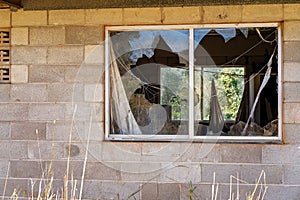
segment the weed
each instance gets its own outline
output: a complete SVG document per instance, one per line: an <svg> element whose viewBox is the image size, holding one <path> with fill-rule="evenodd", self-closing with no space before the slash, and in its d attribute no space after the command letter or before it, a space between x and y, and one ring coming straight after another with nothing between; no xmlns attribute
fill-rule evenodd
<svg viewBox="0 0 300 200"><path fill-rule="evenodd" d="M188 196L189 200L192 200L192 197L196 188L196 186L193 186L192 181L190 181L189 184Z"/></svg>

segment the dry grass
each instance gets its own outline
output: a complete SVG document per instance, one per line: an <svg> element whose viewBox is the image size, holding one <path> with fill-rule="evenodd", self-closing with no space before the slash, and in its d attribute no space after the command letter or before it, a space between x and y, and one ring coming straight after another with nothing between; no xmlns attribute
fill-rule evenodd
<svg viewBox="0 0 300 200"><path fill-rule="evenodd" d="M77 180L74 180L73 174L71 174L71 178L69 178L70 170L70 163L71 151L72 137L74 122L75 114L78 107L75 107L69 133L68 148L67 164L66 171L63 181L63 185L60 190L55 191L54 187L53 185L54 181L52 165L53 159L50 163L48 169L43 169L40 149L39 146L38 131L36 131L37 137L40 161L42 172L43 172L40 179L35 181L31 178L31 189L30 194L26 195L16 189L15 188L13 194L11 194L10 199L15 200L21 199L36 200L82 200L83 186L84 180L87 161L88 149L89 148L90 130L88 131L88 135L81 179L81 183L78 195ZM266 184L266 175L264 171L262 171L252 191L246 194L246 200L264 200L266 193L268 188ZM230 176L229 197L225 200L238 200L241 198L240 189L240 184L250 184L236 176ZM211 186L211 197L205 199L215 200L220 199L219 194L219 183L216 182L216 176L214 172L213 178L213 182ZM187 198L189 200L195 199L196 200L200 200L200 198L196 196L195 192L197 189L190 180L188 187L188 191ZM129 200L132 199L136 199L135 195L143 190L143 185L132 193L125 199ZM10 165L9 162L6 177L3 193L2 200L4 200L5 196L9 173ZM36 187L38 187L38 191L34 192ZM234 193L234 188L237 193ZM88 128L91 129L91 126Z"/></svg>
<svg viewBox="0 0 300 200"><path fill-rule="evenodd" d="M251 200L264 200L267 192L268 187L266 183L266 174L264 170L262 170L259 177L254 186L253 190L246 194L242 194L246 196L245 197L241 197L240 190L240 184L247 185L252 185L245 181L240 179L238 177L231 175L230 178L229 193L229 197L225 199L228 200L238 200L242 199ZM214 200L221 199L221 197L219 197L219 183L216 183L216 176L214 172L213 178L213 182L211 188L211 197L209 198L204 198L207 200L209 199ZM201 198L196 196L195 192L196 188L197 187L193 186L191 182L190 182L187 196L189 200L195 199L196 200L200 200ZM233 192L236 191L236 193Z"/></svg>

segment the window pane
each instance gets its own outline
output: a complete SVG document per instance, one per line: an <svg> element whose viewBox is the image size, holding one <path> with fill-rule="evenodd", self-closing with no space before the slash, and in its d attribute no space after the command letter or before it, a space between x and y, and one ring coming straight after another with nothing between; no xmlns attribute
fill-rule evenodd
<svg viewBox="0 0 300 200"><path fill-rule="evenodd" d="M109 98L110 114L110 134L143 135L158 135L184 135L178 138L194 138L201 139L205 137L192 137L196 136L225 136L221 138L236 138L227 136L254 136L266 140L259 136L280 136L278 132L279 110L278 84L280 80L278 61L278 27L263 27L263 24L258 24L259 27L251 27L228 25L224 28L220 25L202 25L206 28L196 28L201 25L174 26L120 27L109 28L109 39L110 77L110 94ZM189 30L193 31L194 39L189 41ZM190 103L190 96L195 105L189 108ZM194 129L194 132L189 131L189 126ZM194 122L189 122L190 118L194 118ZM189 116L190 111L195 116ZM271 22L269 26L276 26ZM189 61L194 63L190 66ZM192 73L188 70L193 68Z"/></svg>
<svg viewBox="0 0 300 200"><path fill-rule="evenodd" d="M111 133L116 134L154 134L163 135L188 134L188 106L187 101L188 93L188 30L146 30L144 31L134 31L110 32L110 36L113 48L114 56L111 55L112 60L117 62L112 62L110 68L115 71L111 73L111 128Z"/></svg>
<svg viewBox="0 0 300 200"><path fill-rule="evenodd" d="M276 48L277 44L277 27L254 28L237 29L235 28L228 28L194 29L194 41L195 49L194 53L195 61L194 75L195 105L194 109L195 125L195 135L250 136L278 136L278 104L277 79L278 75L277 52ZM270 79L264 76L270 72Z"/></svg>
<svg viewBox="0 0 300 200"><path fill-rule="evenodd" d="M187 107L188 97L188 70L187 68L162 68L161 71L161 82L164 87L162 88L161 99L162 103L171 106L171 116L170 116L172 120L188 120L188 111Z"/></svg>

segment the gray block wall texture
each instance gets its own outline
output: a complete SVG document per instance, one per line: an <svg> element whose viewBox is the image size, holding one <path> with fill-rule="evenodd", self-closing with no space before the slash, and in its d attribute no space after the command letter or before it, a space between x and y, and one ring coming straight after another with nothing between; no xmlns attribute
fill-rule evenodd
<svg viewBox="0 0 300 200"><path fill-rule="evenodd" d="M11 84L0 84L0 195L10 196L15 188L22 194L31 194L31 180L36 181L33 191L38 192L38 181L51 163L55 189L62 189L67 164L69 136L72 132L72 144L70 150L70 170L80 186L86 151L88 134L90 133L90 138L84 182L83 199L125 199L134 192L137 199L187 199L190 180L197 187L194 193L194 199L203 199L210 198L214 175L219 188L220 199L228 199L230 190L230 176L236 176L248 183L240 183L241 200L252 191L262 170L266 171L266 182L269 188L265 199L272 200L300 200L300 98L299 94L300 70L300 4L278 4L276 5L253 5L146 8L60 10L22 11L0 10L0 27L11 27L12 38L11 71ZM111 25L213 23L238 23L241 22L283 22L283 116L284 144L215 144L211 150L208 144L196 143L177 143L103 142L104 126L104 49L102 43L104 36L104 25ZM233 192L237 194L236 183Z"/></svg>

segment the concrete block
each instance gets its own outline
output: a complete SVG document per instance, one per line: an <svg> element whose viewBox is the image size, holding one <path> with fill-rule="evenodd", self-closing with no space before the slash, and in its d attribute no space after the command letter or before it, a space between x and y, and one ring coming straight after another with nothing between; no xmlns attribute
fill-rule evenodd
<svg viewBox="0 0 300 200"><path fill-rule="evenodd" d="M113 8L111 9L92 9L86 10L85 19L86 24L91 25L108 25L106 24L113 25L121 25L123 20L123 10L119 8Z"/></svg>
<svg viewBox="0 0 300 200"><path fill-rule="evenodd" d="M0 176L1 178L5 178L7 177L5 176L10 174L9 169L9 161L7 160L1 160L0 163Z"/></svg>
<svg viewBox="0 0 300 200"><path fill-rule="evenodd" d="M155 145L148 143L142 143L142 155L168 155L177 156L180 154L181 150L181 144L179 143L155 143Z"/></svg>
<svg viewBox="0 0 300 200"><path fill-rule="evenodd" d="M242 10L242 22L267 22L282 21L283 19L283 5L281 4L270 4L268 5L243 5Z"/></svg>
<svg viewBox="0 0 300 200"><path fill-rule="evenodd" d="M283 40L286 41L300 41L300 20L298 21L287 21L284 23L283 36Z"/></svg>
<svg viewBox="0 0 300 200"><path fill-rule="evenodd" d="M91 112L92 109L90 105L76 102L76 104L74 103L70 103L66 104L65 113L65 120L69 121L74 120L75 120L78 122L85 122L85 121L89 122L90 117L88 117ZM78 107L80 108L78 111Z"/></svg>
<svg viewBox="0 0 300 200"><path fill-rule="evenodd" d="M163 184L158 184L158 199L180 199L180 184L172 183L167 183Z"/></svg>
<svg viewBox="0 0 300 200"><path fill-rule="evenodd" d="M15 28L11 28L11 44L14 45L28 45L28 28L26 27L17 27Z"/></svg>
<svg viewBox="0 0 300 200"><path fill-rule="evenodd" d="M64 144L64 158L66 158L70 157L72 159L84 160L85 156L86 149L85 144L83 144L79 142L73 142L70 144L69 142Z"/></svg>
<svg viewBox="0 0 300 200"><path fill-rule="evenodd" d="M69 137L72 129L72 141L80 141L80 139L78 135L78 132L81 132L85 130L85 124L82 122L75 122L77 123L72 125L74 126L72 128L71 121L68 122L64 121L53 121L55 122L51 122L47 123L46 128L46 136L47 140L54 141L66 142L69 141Z"/></svg>
<svg viewBox="0 0 300 200"><path fill-rule="evenodd" d="M184 153L181 156L180 161L183 162L220 162L221 160L220 148L219 144L209 143L194 143L190 144L182 144L181 150L182 149Z"/></svg>
<svg viewBox="0 0 300 200"><path fill-rule="evenodd" d="M157 162L127 162L121 164L121 175L122 181L131 181L154 182L158 181L159 174L163 172L161 164Z"/></svg>
<svg viewBox="0 0 300 200"><path fill-rule="evenodd" d="M284 61L293 62L300 62L300 53L299 55L298 51L300 48L300 42L285 42L284 45L283 53L283 57Z"/></svg>
<svg viewBox="0 0 300 200"><path fill-rule="evenodd" d="M105 112L104 103L92 103L94 110L92 114L94 115L92 115L93 119L92 117L92 122L95 122L100 123L104 122L104 114ZM91 121L90 119L89 121Z"/></svg>
<svg viewBox="0 0 300 200"><path fill-rule="evenodd" d="M95 84L104 83L104 81L105 69L103 65L81 64L80 67L72 67L66 68L66 73L65 78L66 82L83 83L88 83Z"/></svg>
<svg viewBox="0 0 300 200"><path fill-rule="evenodd" d="M287 165L285 166L284 167L284 184L291 185L299 185L300 188L300 165Z"/></svg>
<svg viewBox="0 0 300 200"><path fill-rule="evenodd" d="M284 83L283 85L284 101L285 102L300 102L300 83L293 83L289 82L291 83Z"/></svg>
<svg viewBox="0 0 300 200"><path fill-rule="evenodd" d="M183 153L181 150L181 144L179 143L174 143L170 142L172 143L157 143L153 144L149 143L142 143L142 160L145 161L161 162L163 161L167 163L172 163L180 158Z"/></svg>
<svg viewBox="0 0 300 200"><path fill-rule="evenodd" d="M284 103L283 106L283 123L300 123L300 103Z"/></svg>
<svg viewBox="0 0 300 200"><path fill-rule="evenodd" d="M65 77L64 78L66 83L75 83L78 71L79 71L80 67L81 66L66 66L65 69L65 75L64 75ZM77 82L79 82L78 80Z"/></svg>
<svg viewBox="0 0 300 200"><path fill-rule="evenodd" d="M0 122L0 139L2 140L6 140L10 139L10 134L11 136L10 131L11 133L10 123L8 122Z"/></svg>
<svg viewBox="0 0 300 200"><path fill-rule="evenodd" d="M11 65L11 83L27 83L28 81L28 66L26 65Z"/></svg>
<svg viewBox="0 0 300 200"><path fill-rule="evenodd" d="M105 58L104 51L104 46L102 43L98 45L86 45L85 48L85 58L84 63L87 64L104 64L104 56Z"/></svg>
<svg viewBox="0 0 300 200"><path fill-rule="evenodd" d="M22 103L0 103L0 121L17 121L28 120L29 107L28 104Z"/></svg>
<svg viewBox="0 0 300 200"><path fill-rule="evenodd" d="M215 23L220 22L218 23L227 22L241 22L242 18L242 7L241 5L238 5L234 6L204 6L202 7L203 17L203 22L206 23Z"/></svg>
<svg viewBox="0 0 300 200"><path fill-rule="evenodd" d="M83 195L82 198L85 199L96 199L102 196L102 182L100 181L93 181L85 180L84 183L83 191Z"/></svg>
<svg viewBox="0 0 300 200"><path fill-rule="evenodd" d="M124 8L123 11L123 24L160 24L161 22L161 9L159 8Z"/></svg>
<svg viewBox="0 0 300 200"><path fill-rule="evenodd" d="M65 44L65 27L61 26L55 26L53 27L31 27L29 33L30 44L33 45L58 45Z"/></svg>
<svg viewBox="0 0 300 200"><path fill-rule="evenodd" d="M141 199L153 200L157 200L158 198L158 184L154 183L147 183L142 186L141 194L142 192L141 197Z"/></svg>
<svg viewBox="0 0 300 200"><path fill-rule="evenodd" d="M47 25L47 12L46 10L42 11L27 11L19 10L16 12L12 12L12 26L40 26Z"/></svg>
<svg viewBox="0 0 300 200"><path fill-rule="evenodd" d="M102 32L101 27L97 26L67 26L66 29L66 43L69 44L100 44L101 40L101 34Z"/></svg>
<svg viewBox="0 0 300 200"><path fill-rule="evenodd" d="M11 101L18 102L46 102L48 99L48 95L47 88L46 84L15 84L11 86Z"/></svg>
<svg viewBox="0 0 300 200"><path fill-rule="evenodd" d="M191 198L194 199L211 199L212 187L212 185L210 184L196 184L192 183L192 186L197 188L191 193L190 191L190 187L189 183L185 183L180 185L180 199L189 199L191 194ZM228 199L228 195L226 198L222 198L220 197L222 193L220 185L219 186L218 194L219 199Z"/></svg>
<svg viewBox="0 0 300 200"><path fill-rule="evenodd" d="M28 158L28 146L27 142L21 141L1 141L0 144L0 155L1 159L23 159Z"/></svg>
<svg viewBox="0 0 300 200"><path fill-rule="evenodd" d="M169 7L167 8L163 8L161 16L161 22L165 24L174 24L193 23L200 23L202 20L202 11L201 7Z"/></svg>
<svg viewBox="0 0 300 200"><path fill-rule="evenodd" d="M294 200L298 200L300 195L300 186L298 185L293 186L277 185L272 185L268 186L268 191L265 198L267 199L286 200L284 199Z"/></svg>
<svg viewBox="0 0 300 200"><path fill-rule="evenodd" d="M2 10L1 8L0 17L1 21L0 22L0 27L10 27L11 25L11 13L9 9L4 9Z"/></svg>
<svg viewBox="0 0 300 200"><path fill-rule="evenodd" d="M64 178L66 174L67 164L67 160L63 160L65 161L52 161L52 168L51 173L52 173L54 178L57 179L62 179ZM83 162L81 161L77 161L71 160L69 164L69 173L70 171L69 177L70 179L72 175L74 179L79 181L81 178L83 170ZM47 163L48 165L51 163ZM62 188L62 185L61 186Z"/></svg>
<svg viewBox="0 0 300 200"><path fill-rule="evenodd" d="M284 164L299 164L300 162L300 155L299 146L297 145L266 145L268 146L263 146L262 157L263 155L262 159L263 163L267 163Z"/></svg>
<svg viewBox="0 0 300 200"><path fill-rule="evenodd" d="M104 102L104 86L101 84L87 84L85 85L84 86L84 100L88 102Z"/></svg>
<svg viewBox="0 0 300 200"><path fill-rule="evenodd" d="M45 66L41 66L31 65L28 70L29 70L29 76L28 81L31 83L51 83L64 82L65 74L65 67L61 66L49 65Z"/></svg>
<svg viewBox="0 0 300 200"><path fill-rule="evenodd" d="M289 144L299 144L300 142L300 124L285 124L284 127L284 142L288 143Z"/></svg>
<svg viewBox="0 0 300 200"><path fill-rule="evenodd" d="M139 183L131 182L103 182L102 185L102 197L99 199L126 199L132 194L140 189L140 187ZM134 195L135 199L139 200L140 192L136 192L138 193Z"/></svg>
<svg viewBox="0 0 300 200"><path fill-rule="evenodd" d="M90 135L90 141L97 141L95 142L103 141L104 139L104 122L86 122L85 125L85 132L79 132L78 134L81 140L86 141L87 141L88 135Z"/></svg>
<svg viewBox="0 0 300 200"><path fill-rule="evenodd" d="M69 120L73 118L74 110L75 110L75 106L77 106L77 108L76 112L74 116L75 120L87 122L103 122L104 120L104 104L102 103L87 103L73 102L73 106L72 104L68 104L66 107L66 112L65 110L66 115L65 116L66 120Z"/></svg>
<svg viewBox="0 0 300 200"><path fill-rule="evenodd" d="M41 178L43 175L43 171L41 168L41 164L44 168L45 165L39 161L11 161L11 177L16 178Z"/></svg>
<svg viewBox="0 0 300 200"><path fill-rule="evenodd" d="M29 64L46 64L47 51L47 47L27 46L13 46L11 49L12 53L11 54L11 60L12 64L22 64L20 65Z"/></svg>
<svg viewBox="0 0 300 200"><path fill-rule="evenodd" d="M141 159L141 144L139 143L122 143L108 142L102 144L102 160L105 161L140 161Z"/></svg>
<svg viewBox="0 0 300 200"><path fill-rule="evenodd" d="M86 167L86 172L85 179L90 180L121 180L121 173L120 171L116 169L106 165L99 162L89 162Z"/></svg>
<svg viewBox="0 0 300 200"><path fill-rule="evenodd" d="M10 89L11 85L7 84L0 84L0 89L1 93L0 98L0 102L9 102L10 100Z"/></svg>
<svg viewBox="0 0 300 200"><path fill-rule="evenodd" d="M84 10L80 9L82 10L50 10L49 13L49 25L83 25L85 21L85 17Z"/></svg>
<svg viewBox="0 0 300 200"><path fill-rule="evenodd" d="M60 120L64 119L65 110L65 106L64 104L48 103L36 103L34 104L30 104L29 107L29 120L36 120L43 121L43 120L47 121Z"/></svg>
<svg viewBox="0 0 300 200"><path fill-rule="evenodd" d="M80 122L76 121L73 125L73 128L71 128L71 122L65 122L67 121L59 122L58 122L54 121L56 122L51 122L47 124L47 130L46 137L48 140L55 141L59 141L66 142L69 140L69 136L72 129L72 141L75 142L82 142L85 144L87 140L88 136L88 134L90 134L89 138L91 144L94 140L98 145L100 143L98 142L103 140L103 123L91 122L91 125L90 123ZM92 156L97 157L102 155L100 154L99 156L99 149L90 149L89 152Z"/></svg>
<svg viewBox="0 0 300 200"><path fill-rule="evenodd" d="M30 194L30 191L28 181L27 179L23 179L7 178L9 179L4 178L2 179L0 179L0 184L4 186L6 182L6 189L5 191L1 190L0 193L1 197L2 196L4 192L5 198L3 199L8 200L12 198L13 197L11 197L14 192L15 189L19 189L18 190L23 192L24 195Z"/></svg>
<svg viewBox="0 0 300 200"><path fill-rule="evenodd" d="M98 162L102 162L102 144L98 141L94 141L90 140L90 144L88 150L88 157L87 157L89 161ZM87 148L86 143L87 145L87 141L82 141L80 142L84 144L84 154ZM121 168L115 167L113 164L114 169L119 169ZM109 165L108 165L108 166L112 167Z"/></svg>
<svg viewBox="0 0 300 200"><path fill-rule="evenodd" d="M284 64L283 71L284 69L283 77L283 81L286 82L297 82L299 81L300 73L300 62L297 63L293 62L285 62Z"/></svg>
<svg viewBox="0 0 300 200"><path fill-rule="evenodd" d="M64 148L64 143L55 142L43 141L29 141L28 144L28 158L33 159L47 160L51 160L56 159L56 160L63 159L68 158L64 156L64 151L66 151Z"/></svg>
<svg viewBox="0 0 300 200"><path fill-rule="evenodd" d="M68 64L78 64L82 63L84 59L83 54L84 50L83 46L79 46L75 45L76 46L57 46L49 47L47 60L48 64L61 64L59 65Z"/></svg>
<svg viewBox="0 0 300 200"><path fill-rule="evenodd" d="M8 146L9 145L7 150L8 150L10 155L10 159L12 159L13 158L18 160L28 158L28 153L27 148L28 150L28 146L27 142L21 141L10 141L12 142L8 142Z"/></svg>
<svg viewBox="0 0 300 200"><path fill-rule="evenodd" d="M174 163L169 166L160 174L159 179L160 182L182 183L189 183L191 180L193 184L200 183L201 183L201 169L200 164L179 163Z"/></svg>
<svg viewBox="0 0 300 200"><path fill-rule="evenodd" d="M44 123L35 123L29 122L31 123L25 122L16 122L11 124L11 138L15 140L45 140L46 138L46 124Z"/></svg>
<svg viewBox="0 0 300 200"><path fill-rule="evenodd" d="M262 155L262 146L260 145L256 145L250 144L252 145L242 144L225 144L220 146L221 156L221 161L225 163L261 163Z"/></svg>
<svg viewBox="0 0 300 200"><path fill-rule="evenodd" d="M300 12L300 5L298 4L285 4L283 5L284 9L284 20L299 20L300 18L299 14Z"/></svg>
<svg viewBox="0 0 300 200"><path fill-rule="evenodd" d="M201 175L202 179L201 180L202 182L211 183L213 182L214 174L215 172L215 179L217 183L230 183L230 176L240 176L240 168L239 164L201 164Z"/></svg>
<svg viewBox="0 0 300 200"><path fill-rule="evenodd" d="M49 84L48 86L49 102L71 102L75 100L78 101L83 101L83 86L78 84L77 85L69 84L64 84L56 83L54 84Z"/></svg>
<svg viewBox="0 0 300 200"><path fill-rule="evenodd" d="M239 178L240 178L250 184L256 184L258 179L259 179L261 173L264 171L266 176L266 183L269 184L282 184L283 182L283 173L284 169L282 165L244 165L244 164L240 166L240 174Z"/></svg>

